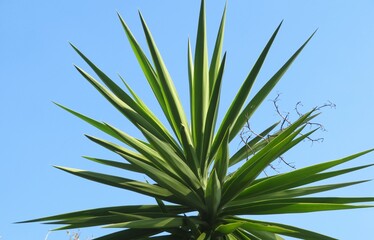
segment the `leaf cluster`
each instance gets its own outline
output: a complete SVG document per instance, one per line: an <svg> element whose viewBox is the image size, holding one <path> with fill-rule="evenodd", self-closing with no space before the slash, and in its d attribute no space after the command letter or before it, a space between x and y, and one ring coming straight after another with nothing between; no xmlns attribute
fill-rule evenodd
<svg viewBox="0 0 374 240"><path fill-rule="evenodd" d="M272 132L270 139L256 137L231 155L230 144L288 69L315 33L310 36L248 102L248 96L282 24L275 29L223 117L221 122L217 124L217 118L226 59L223 47L226 9L223 13L212 56L209 62L204 0L202 0L194 54L189 41L187 50L191 120L187 118L170 75L143 16L139 14L149 51L150 57L143 50L122 17L118 16L137 60L172 131L168 129L123 79L126 90L118 85L72 44L74 49L95 73L99 79L92 76L80 67L75 66L79 73L143 134L145 140L136 138L108 123L101 122L58 104L62 108L122 143L120 144L88 135L89 140L119 155L124 161L117 161L90 157L86 158L97 163L144 175L151 179L152 183L90 171L57 166L57 168L77 176L100 183L132 191L155 199L156 204L146 205L118 206L87 210L30 220L62 225L59 229L67 229L100 226L117 229L119 231L95 239L100 240L135 239L195 239L199 240L222 239L280 240L284 236L305 239L329 240L333 238L307 230L283 224L253 220L245 216L258 215L300 213L369 207L355 203L374 201L374 198L332 197L310 197L309 195L358 184L366 181L357 181L334 184L310 185L317 182L372 166L372 164L338 170L330 170L373 150L366 151L333 161L326 162L270 177L260 177L261 172L280 156L310 136L315 130L304 132L305 126L319 114L313 109L288 126L274 132L278 122L263 130L260 135L265 136ZM230 173L228 169L235 165L236 170Z"/></svg>

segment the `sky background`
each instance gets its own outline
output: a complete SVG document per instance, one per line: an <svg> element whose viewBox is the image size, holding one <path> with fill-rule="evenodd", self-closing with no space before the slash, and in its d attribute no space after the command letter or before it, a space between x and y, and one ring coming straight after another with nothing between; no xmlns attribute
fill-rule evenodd
<svg viewBox="0 0 374 240"><path fill-rule="evenodd" d="M1 89L0 98L1 112L0 119L1 145L0 170L0 240L28 239L42 240L53 227L40 224L11 224L18 221L84 209L114 205L153 203L153 200L125 191L87 181L54 169L52 165L60 165L110 173L117 173L108 168L92 163L79 157L83 155L119 159L86 139L83 133L103 137L104 135L55 106L52 101L58 102L97 119L111 123L131 134L138 135L134 128L107 103L75 70L73 64L89 69L68 45L69 40L77 46L110 76L118 80L117 73L122 74L134 89L155 112L161 114L132 53L116 14L120 12L141 44L145 46L137 11L140 10L147 21L176 85L185 108L188 109L188 91L186 54L187 38L195 39L199 0L121 1L114 0L16 1L0 0L0 69ZM325 126L326 132L317 132L315 137L324 137L324 143L303 143L285 156L286 160L295 164L297 168L338 158L374 147L374 111L373 106L374 78L374 2L370 0L348 1L329 0L299 1L295 0L265 1L231 0L228 4L226 35L224 50L228 51L227 66L224 79L221 113L226 109L266 42L282 19L284 23L255 86L257 90L318 27L318 32L251 121L253 128L259 130L279 119L270 101L281 92L279 105L282 112L291 112L291 119L297 117L292 110L298 101L303 101L303 112L330 101L336 104L336 109L325 108L317 121ZM357 210L293 215L272 216L267 219L310 229L344 240L365 239L372 235L374 209ZM208 31L209 43L213 44L225 0L207 0ZM351 196L374 196L374 183L370 182L336 191L332 195ZM339 178L338 182L373 178L374 172L373 168ZM80 229L82 240L100 236L108 230ZM374 163L374 154L369 154L346 166ZM69 239L67 233L63 231L50 233L48 240L60 240ZM285 165L279 165L280 171L289 171ZM239 146L233 144L233 151Z"/></svg>

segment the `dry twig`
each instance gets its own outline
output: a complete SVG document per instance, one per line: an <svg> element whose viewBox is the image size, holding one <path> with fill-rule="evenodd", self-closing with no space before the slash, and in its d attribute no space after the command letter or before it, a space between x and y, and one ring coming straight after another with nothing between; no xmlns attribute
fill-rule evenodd
<svg viewBox="0 0 374 240"><path fill-rule="evenodd" d="M249 120L246 123L240 134L241 142L245 144L252 153L252 155L256 154L255 150L249 143L252 139L256 137L262 139L263 141L270 142L271 138L276 136L277 132L283 131L283 130L293 123L290 119L290 112L285 112L281 111L278 103L280 99L280 94L278 93L275 99L272 100L273 105L277 114L281 119L280 128L273 135L269 134L267 136L263 136L255 131L251 127ZM321 124L316 122L306 122L305 124L320 130L322 131L326 131L325 127ZM327 107L331 108L335 108L337 106L328 100L326 103L320 106L313 108L318 111ZM295 106L294 110L299 118L304 114L299 110L303 106L301 102L297 102ZM277 163L282 163L286 165L291 168L295 169L295 165L292 163L286 161L283 156L279 156L279 162ZM323 142L324 138L315 138L307 137L306 139L312 142L312 143L317 142ZM270 168L278 173L280 172L273 164L269 164ZM299 134L303 135L302 133Z"/></svg>

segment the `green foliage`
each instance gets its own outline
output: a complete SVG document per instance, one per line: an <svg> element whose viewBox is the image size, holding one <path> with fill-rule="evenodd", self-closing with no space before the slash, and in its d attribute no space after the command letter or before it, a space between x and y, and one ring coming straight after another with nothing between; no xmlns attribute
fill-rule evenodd
<svg viewBox="0 0 374 240"><path fill-rule="evenodd" d="M205 16L205 4L203 0L201 6L194 57L188 43L188 68L190 92L190 104L191 118L189 123L171 78L160 53L142 15L140 17L152 60L148 58L138 43L124 20L118 16L141 68L173 132L169 132L166 127L125 82L127 92L120 87L88 59L85 55L72 45L75 50L92 69L101 81L100 82L79 67L76 67L80 74L90 83L142 133L146 141L138 139L106 123L99 122L63 106L59 106L81 119L123 143L123 146L95 137L87 136L90 140L115 153L123 158L123 162L86 157L98 163L145 175L152 179L152 183L83 170L64 167L56 167L62 170L86 179L135 192L156 199L157 205L119 206L88 210L35 219L27 222L39 221L63 225L60 229L68 229L98 226L118 229L117 232L95 239L100 240L131 239L248 239L279 240L286 236L302 239L314 239L325 240L334 238L299 228L282 224L252 220L244 217L250 215L300 213L370 207L366 205L356 205L356 203L374 201L374 198L330 197L309 197L308 195L354 185L365 181L358 181L335 184L310 186L309 184L372 166L367 165L339 170L330 170L331 168L350 161L371 151L366 151L344 158L311 166L270 177L259 178L261 172L275 160L314 132L302 132L307 123L318 115L314 109L302 116L289 126L273 133L271 138L265 139L257 137L233 154L229 153L229 145L301 52L313 35L309 38L246 104L246 100L282 24L276 28L225 114L220 124L216 127L221 88L226 58L222 51L226 10L223 14L212 57L209 64ZM273 124L263 131L262 135L267 135L274 130L277 124ZM234 165L238 166L234 172L228 174L228 168Z"/></svg>

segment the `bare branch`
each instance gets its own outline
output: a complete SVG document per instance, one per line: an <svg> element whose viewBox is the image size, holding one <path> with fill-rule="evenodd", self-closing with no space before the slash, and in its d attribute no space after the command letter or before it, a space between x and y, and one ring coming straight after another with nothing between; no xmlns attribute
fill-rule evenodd
<svg viewBox="0 0 374 240"><path fill-rule="evenodd" d="M270 138L276 136L276 133L273 135L270 134L266 136L263 136L254 131L250 124L249 119L247 119L246 123L240 134L240 138L242 143L246 145L248 149L253 155L256 154L256 150L248 143L254 138L259 138L266 142L270 142ZM277 114L281 119L280 127L277 132L282 131L293 123L290 119L291 113L282 111L279 105L280 97L279 92L275 98L275 99L271 100ZM311 128L314 127L322 131L327 131L322 124L315 122L306 122L305 125L309 125ZM298 118L304 115L300 109L303 105L300 101L295 104L294 110ZM327 107L332 108L336 108L336 105L329 101L320 106L315 107L315 110L319 111L322 109ZM287 162L283 156L279 156L278 164L282 163L291 168L295 169L294 163ZM324 138L312 138L308 136L306 139L313 143L316 142L323 142ZM268 166L275 172L280 173L277 167L272 163ZM265 169L264 174L268 176ZM248 154L247 161L248 159L250 154ZM301 132L300 135L304 135Z"/></svg>
<svg viewBox="0 0 374 240"><path fill-rule="evenodd" d="M287 124L287 126L291 125L292 123L290 120L290 112L285 113L284 115L280 109L278 102L279 102L280 93L279 92L274 100L272 100L274 106L277 113L281 118L282 119L282 123L280 129L280 130L284 130L284 125ZM328 107L332 108L336 108L336 105L331 102L332 101L327 101L327 102L320 106L315 107L315 110L319 111L324 108ZM321 124L316 122L309 122L305 123L311 127L315 127L320 130L322 131L326 131L325 127ZM294 109L299 118L300 117L304 114L300 111L300 107L304 105L300 102L301 101L297 102ZM307 137L307 139L313 143L316 142L323 142L325 138L313 138Z"/></svg>
<svg viewBox="0 0 374 240"><path fill-rule="evenodd" d="M241 142L243 142L252 153L253 155L256 154L255 150L248 144L250 139L254 136L257 137L258 137L267 142L269 142L269 135L267 136L262 136L262 135L255 132L250 126L249 120L248 119L245 126L242 130L240 134ZM280 173L280 171L271 163L270 162L269 166L271 169L278 173ZM290 167L295 168L295 167L285 161L284 161L283 157L280 157L280 158L286 165ZM268 175L265 170L263 171L266 176L268 176ZM248 156L247 159L248 161Z"/></svg>

